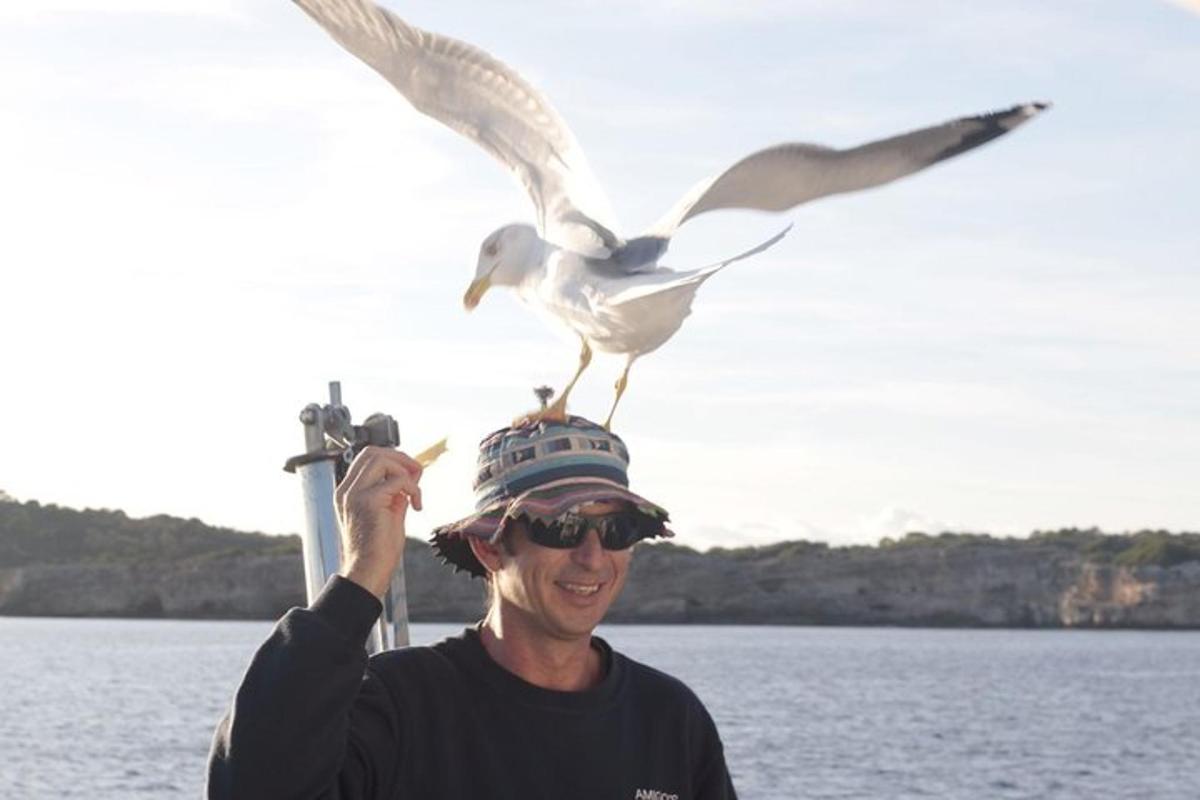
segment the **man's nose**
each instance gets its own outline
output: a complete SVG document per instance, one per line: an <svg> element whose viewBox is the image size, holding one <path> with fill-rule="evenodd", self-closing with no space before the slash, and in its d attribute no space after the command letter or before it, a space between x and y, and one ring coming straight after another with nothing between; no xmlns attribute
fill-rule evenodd
<svg viewBox="0 0 1200 800"><path fill-rule="evenodd" d="M599 534L595 528L590 528L582 540L572 551L572 560L579 565L591 568L595 568L601 565L602 561L603 550Z"/></svg>

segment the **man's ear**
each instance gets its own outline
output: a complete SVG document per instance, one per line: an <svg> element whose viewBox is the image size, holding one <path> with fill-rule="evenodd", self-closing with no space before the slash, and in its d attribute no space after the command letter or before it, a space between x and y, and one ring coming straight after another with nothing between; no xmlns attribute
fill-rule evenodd
<svg viewBox="0 0 1200 800"><path fill-rule="evenodd" d="M476 558L485 569L490 573L498 572L502 565L501 547L499 541L494 544L474 536L468 537L471 549Z"/></svg>

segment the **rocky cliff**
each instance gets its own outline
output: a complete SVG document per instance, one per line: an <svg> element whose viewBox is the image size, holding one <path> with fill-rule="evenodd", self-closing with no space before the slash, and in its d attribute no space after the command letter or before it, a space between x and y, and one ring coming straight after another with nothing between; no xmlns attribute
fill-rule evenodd
<svg viewBox="0 0 1200 800"><path fill-rule="evenodd" d="M659 547L645 547L638 555L625 593L612 615L624 621L721 622L788 624L902 625L1027 627L1117 627L1200 628L1200 560L1170 566L1097 563L1065 548L1030 541L980 540L954 546L903 546L868 548L828 548L801 544L794 549L762 549L738 554L678 552Z"/></svg>
<svg viewBox="0 0 1200 800"><path fill-rule="evenodd" d="M819 543L787 542L764 547L700 552L668 543L639 545L626 589L608 616L613 622L979 626L1200 628L1200 535L1153 532L1119 536L1090 531L1064 531L1019 540L975 535L911 536L875 547L832 548ZM165 517L131 521L119 512L82 512L9 503L0 505L0 615L37 615L241 618L273 618L303 601L303 573L297 538L241 534ZM410 539L405 561L411 619L418 621L463 621L477 618L482 610L483 583L441 567L424 541ZM93 515L86 523L76 515Z"/></svg>

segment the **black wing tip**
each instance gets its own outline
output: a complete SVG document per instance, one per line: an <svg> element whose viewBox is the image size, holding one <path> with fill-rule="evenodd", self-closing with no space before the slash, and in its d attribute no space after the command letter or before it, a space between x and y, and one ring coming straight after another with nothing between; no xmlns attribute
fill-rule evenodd
<svg viewBox="0 0 1200 800"><path fill-rule="evenodd" d="M932 164L966 152L1003 135L1040 113L1052 107L1050 101L1034 101L1028 103L1020 104L1007 109L978 115L960 120L955 125L965 125L964 133L959 141L936 154L928 163Z"/></svg>

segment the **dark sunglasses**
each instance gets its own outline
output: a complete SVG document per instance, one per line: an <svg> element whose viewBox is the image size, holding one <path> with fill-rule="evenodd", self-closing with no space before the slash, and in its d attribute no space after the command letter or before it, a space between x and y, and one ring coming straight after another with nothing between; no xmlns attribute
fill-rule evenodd
<svg viewBox="0 0 1200 800"><path fill-rule="evenodd" d="M530 521L526 526L530 540L543 547L559 549L570 549L578 546L585 538L589 530L597 529L602 547L607 550L625 550L641 539L658 535L663 523L653 517L633 511L624 510L598 516L589 516L573 513L568 513L548 523L537 520Z"/></svg>

